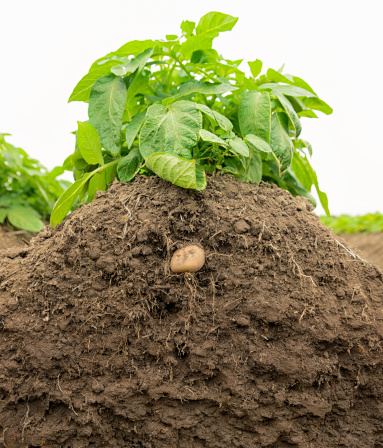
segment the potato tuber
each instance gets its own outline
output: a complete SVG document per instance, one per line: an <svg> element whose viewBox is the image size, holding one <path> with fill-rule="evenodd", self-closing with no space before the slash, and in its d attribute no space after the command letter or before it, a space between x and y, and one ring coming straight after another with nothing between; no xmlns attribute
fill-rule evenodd
<svg viewBox="0 0 383 448"><path fill-rule="evenodd" d="M205 254L204 250L200 247L196 245L189 245L177 250L173 255L170 263L171 270L175 273L180 273L195 272L201 269L205 263Z"/></svg>

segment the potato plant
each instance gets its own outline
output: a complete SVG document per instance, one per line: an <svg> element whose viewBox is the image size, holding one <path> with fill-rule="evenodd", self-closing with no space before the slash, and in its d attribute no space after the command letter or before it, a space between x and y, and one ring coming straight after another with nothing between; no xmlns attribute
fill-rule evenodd
<svg viewBox="0 0 383 448"><path fill-rule="evenodd" d="M30 158L24 150L16 147L6 141L7 134L0 134L0 224L7 222L17 228L33 232L39 232L44 225L44 220L48 219L55 203L71 183L56 179L56 177L64 172L63 167L57 167L50 172L35 159Z"/></svg>
<svg viewBox="0 0 383 448"><path fill-rule="evenodd" d="M259 59L248 62L249 74L239 68L243 60L227 60L212 48L213 40L222 32L230 31L239 19L219 12L210 12L202 17L197 24L187 20L182 22L180 35L168 35L162 40L132 41L94 62L89 71L79 82L68 100L88 102L89 121L78 123L75 152L65 161L64 167L74 172L75 181L56 203L51 219L52 227L61 222L77 199L83 202L92 200L97 190L104 190L115 177L124 182L132 181L137 174L155 174L180 187L203 191L206 185L206 172L213 175L230 174L246 182L272 182L296 195L306 196L314 203L310 190L315 187L324 208L328 214L327 197L319 188L317 177L309 162L312 151L311 145L301 137L301 118L317 118L316 111L331 114L332 110L302 78L271 69L262 74L262 63Z"/></svg>
<svg viewBox="0 0 383 448"><path fill-rule="evenodd" d="M378 212L359 216L353 216L345 215L326 217L328 216L321 216L321 222L329 227L333 229L336 234L353 233L359 233L363 232L368 233L372 233L383 232L383 215Z"/></svg>

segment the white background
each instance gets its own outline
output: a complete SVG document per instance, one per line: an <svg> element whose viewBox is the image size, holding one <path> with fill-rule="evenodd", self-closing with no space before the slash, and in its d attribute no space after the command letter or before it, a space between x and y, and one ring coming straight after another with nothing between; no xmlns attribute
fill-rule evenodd
<svg viewBox="0 0 383 448"><path fill-rule="evenodd" d="M383 119L382 52L383 37L380 1L332 0L275 0L271 1L217 0L202 1L144 0L139 1L121 0L66 0L62 2L47 0L29 0L9 1L1 0L0 50L1 57L0 76L0 131L14 134L8 141L23 148L49 168L59 165L73 151L74 137L69 133L77 128L76 121L87 120L87 104L66 102L76 83L85 75L93 61L133 39L164 38L166 34L178 34L181 21L185 19L196 21L205 13L214 10L238 16L239 20L232 32L222 33L215 41L215 48L228 59L262 60L265 68L277 69L286 62L285 72L299 76L306 80L322 98L333 107L334 113L328 117L320 113L320 120L304 118L302 137L310 141L314 149L313 164L317 171L321 187L328 194L331 214L361 214L383 210L382 187L383 165L383 148L381 135Z"/></svg>

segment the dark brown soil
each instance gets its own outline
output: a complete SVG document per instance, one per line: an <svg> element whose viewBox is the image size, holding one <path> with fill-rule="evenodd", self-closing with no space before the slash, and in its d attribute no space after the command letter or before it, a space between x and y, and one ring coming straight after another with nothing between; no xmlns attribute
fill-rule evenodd
<svg viewBox="0 0 383 448"><path fill-rule="evenodd" d="M365 233L347 234L342 234L341 237L352 247L358 250L358 252L362 257L372 261L382 269L383 269L383 232L378 233L369 234Z"/></svg>
<svg viewBox="0 0 383 448"><path fill-rule="evenodd" d="M156 448L344 447L383 448L383 343L383 274L378 268L350 254L312 212L308 202L267 184L247 185L229 177L209 178L208 188L202 192L187 191L170 185L160 179L141 177L131 184L116 183L91 204L81 207L53 231L46 227L28 247L0 252L0 439L0 447L99 448L103 447ZM206 251L206 265L193 275L173 275L168 266L173 251L189 243L200 244Z"/></svg>

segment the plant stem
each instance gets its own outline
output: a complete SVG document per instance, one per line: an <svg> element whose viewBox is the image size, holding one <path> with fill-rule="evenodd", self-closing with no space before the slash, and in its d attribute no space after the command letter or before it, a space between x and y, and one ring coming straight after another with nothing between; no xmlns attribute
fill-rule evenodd
<svg viewBox="0 0 383 448"><path fill-rule="evenodd" d="M210 101L206 101L207 106L211 108L214 104L216 100L217 96L214 94L213 96L212 94L212 99Z"/></svg>
<svg viewBox="0 0 383 448"><path fill-rule="evenodd" d="M220 156L217 161L216 165L221 166L221 164L224 158L228 153L229 152L229 148L226 148L226 149Z"/></svg>
<svg viewBox="0 0 383 448"><path fill-rule="evenodd" d="M188 70L176 55L174 52L171 52L171 55L173 58L180 66L188 75L189 77L194 78L190 71Z"/></svg>
<svg viewBox="0 0 383 448"><path fill-rule="evenodd" d="M170 90L171 76L176 66L176 62L174 62L174 64L170 67L168 75L165 82L165 87L168 93L170 93Z"/></svg>
<svg viewBox="0 0 383 448"><path fill-rule="evenodd" d="M219 83L219 80L218 80L211 75L207 73L203 70L198 67L194 67L195 69L196 70L203 74L205 77L215 82L216 84L217 80Z"/></svg>
<svg viewBox="0 0 383 448"><path fill-rule="evenodd" d="M117 163L118 163L121 158L120 156L119 158L112 161L106 164L102 165L101 165L96 169L90 172L93 174L109 167Z"/></svg>

